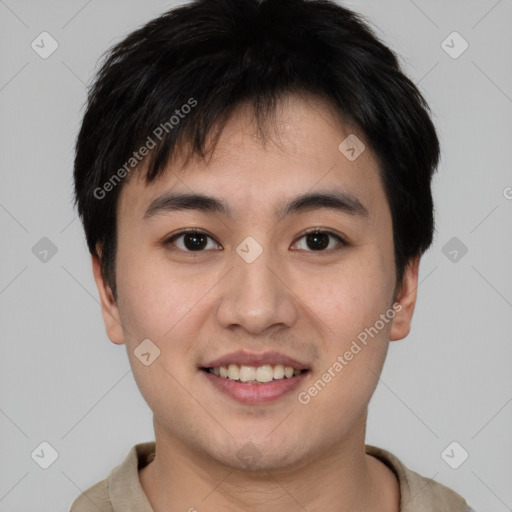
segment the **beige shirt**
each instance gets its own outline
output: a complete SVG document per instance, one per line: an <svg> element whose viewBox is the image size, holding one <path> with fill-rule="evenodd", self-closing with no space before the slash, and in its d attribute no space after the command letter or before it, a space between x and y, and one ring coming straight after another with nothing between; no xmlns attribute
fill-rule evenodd
<svg viewBox="0 0 512 512"><path fill-rule="evenodd" d="M71 512L154 512L139 480L138 470L150 463L153 459L155 454L155 442L146 442L134 446L121 464L113 469L108 478L99 482L77 497L71 507ZM385 450L366 444L366 453L379 459L394 471L399 481L401 502L400 512L474 512L467 504L463 498L450 489L435 481L425 478L414 472L409 470L393 455Z"/></svg>

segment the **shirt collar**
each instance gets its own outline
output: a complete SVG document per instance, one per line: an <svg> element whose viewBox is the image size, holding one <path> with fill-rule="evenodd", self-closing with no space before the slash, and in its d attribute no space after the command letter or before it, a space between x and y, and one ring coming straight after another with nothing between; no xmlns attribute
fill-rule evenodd
<svg viewBox="0 0 512 512"><path fill-rule="evenodd" d="M133 446L124 461L112 471L109 480L109 496L114 512L154 512L149 500L142 487L138 473L139 469L144 467L155 458L156 443L154 441L138 444ZM396 457L391 453L383 449L370 445L365 445L366 453L378 459L389 467L395 474L399 482L400 490L400 512L418 512L422 510L431 510L424 507L430 504L439 503L437 499L445 500L442 496L445 492L451 493L450 504L458 508L449 508L449 510L468 510L464 499L439 484L431 479L427 479L410 470Z"/></svg>
<svg viewBox="0 0 512 512"><path fill-rule="evenodd" d="M109 478L109 495L112 506L114 512L154 512L149 500L142 487L139 477L138 470L148 464L154 459L156 446L156 442L148 442L134 445L122 464L113 469Z"/></svg>

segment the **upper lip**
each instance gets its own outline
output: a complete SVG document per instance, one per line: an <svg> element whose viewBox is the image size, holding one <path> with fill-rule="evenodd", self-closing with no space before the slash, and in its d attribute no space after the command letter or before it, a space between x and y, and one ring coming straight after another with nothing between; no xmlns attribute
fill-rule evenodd
<svg viewBox="0 0 512 512"><path fill-rule="evenodd" d="M213 368L233 364L257 367L265 365L269 365L274 366L280 364L286 367L287 366L292 367L297 370L306 370L310 368L307 365L291 357L275 351L271 351L260 353L254 353L244 350L240 350L222 356L209 362L208 362L201 366L203 368Z"/></svg>

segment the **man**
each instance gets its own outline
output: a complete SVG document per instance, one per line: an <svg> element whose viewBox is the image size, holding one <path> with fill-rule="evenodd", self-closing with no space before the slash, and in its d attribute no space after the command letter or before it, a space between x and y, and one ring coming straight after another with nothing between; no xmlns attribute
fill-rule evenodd
<svg viewBox="0 0 512 512"><path fill-rule="evenodd" d="M327 0L200 0L166 13L128 36L111 50L92 88L76 147L75 172L76 202L84 225L108 336L113 343L126 345L136 383L154 415L155 443L136 444L120 467L76 499L71 511L301 511L460 512L470 510L464 499L453 491L409 470L390 452L365 444L366 414L391 341L408 335L415 305L420 257L432 242L434 222L430 181L439 159L439 143L423 97L399 67L395 55L376 38L358 15Z"/></svg>

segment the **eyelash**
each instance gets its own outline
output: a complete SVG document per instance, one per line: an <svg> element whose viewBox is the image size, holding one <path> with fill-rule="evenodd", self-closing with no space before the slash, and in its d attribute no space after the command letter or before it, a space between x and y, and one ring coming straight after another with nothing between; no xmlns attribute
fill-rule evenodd
<svg viewBox="0 0 512 512"><path fill-rule="evenodd" d="M317 228L311 228L300 236L297 241L311 234L326 234L336 239L340 245L334 248L316 251L310 250L306 250L306 252L316 253L320 255L323 253L329 254L335 251L341 250L344 247L350 244L341 236L330 231ZM166 239L162 244L167 248L175 242L179 238L187 234L204 235L212 240L216 243L215 239L206 232L200 229L190 228L179 232ZM198 254L206 252L206 250L193 251L184 249L176 248L178 249L168 249L174 252L181 252L191 254L197 253Z"/></svg>

